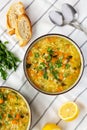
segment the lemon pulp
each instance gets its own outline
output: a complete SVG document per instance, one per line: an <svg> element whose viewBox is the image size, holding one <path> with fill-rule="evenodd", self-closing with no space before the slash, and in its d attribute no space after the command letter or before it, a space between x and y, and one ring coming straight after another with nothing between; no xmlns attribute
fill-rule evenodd
<svg viewBox="0 0 87 130"><path fill-rule="evenodd" d="M79 111L77 104L73 102L67 102L61 106L58 112L58 114L62 120L67 121L71 121L75 119L76 119L77 115L78 117Z"/></svg>
<svg viewBox="0 0 87 130"><path fill-rule="evenodd" d="M46 123L42 129L43 130L61 130L60 127L53 123L47 123L47 125Z"/></svg>

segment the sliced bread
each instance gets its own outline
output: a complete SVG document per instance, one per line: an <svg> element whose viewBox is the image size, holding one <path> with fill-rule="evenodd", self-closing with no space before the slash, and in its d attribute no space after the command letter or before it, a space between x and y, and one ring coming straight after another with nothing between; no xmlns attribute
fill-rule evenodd
<svg viewBox="0 0 87 130"><path fill-rule="evenodd" d="M15 32L16 23L19 15L25 14L25 10L23 5L22 2L16 2L18 3L14 3L10 8L7 13L7 27L9 31L8 31L10 35L14 34Z"/></svg>
<svg viewBox="0 0 87 130"><path fill-rule="evenodd" d="M18 16L18 21L17 19L16 26L15 33L19 40L20 40L19 45L21 46L25 46L31 38L32 34L32 31L31 24L30 20L27 15L23 14L23 15Z"/></svg>

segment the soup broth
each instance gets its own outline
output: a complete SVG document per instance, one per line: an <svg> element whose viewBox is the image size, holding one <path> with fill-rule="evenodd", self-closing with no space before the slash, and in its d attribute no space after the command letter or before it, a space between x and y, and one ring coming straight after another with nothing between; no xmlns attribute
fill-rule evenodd
<svg viewBox="0 0 87 130"><path fill-rule="evenodd" d="M35 86L35 87L44 92L48 92L53 93L62 92L69 89L76 81L78 78L80 73L81 67L81 60L79 52L74 44L69 40L63 37L57 36L50 36L42 38L34 44L28 52L27 54L26 63L26 71L29 78Z"/></svg>
<svg viewBox="0 0 87 130"><path fill-rule="evenodd" d="M27 130L28 124L30 120L30 115L27 105L20 95L16 93L16 92L6 88L7 89L3 88L0 88L0 130L22 130L20 129L25 130Z"/></svg>

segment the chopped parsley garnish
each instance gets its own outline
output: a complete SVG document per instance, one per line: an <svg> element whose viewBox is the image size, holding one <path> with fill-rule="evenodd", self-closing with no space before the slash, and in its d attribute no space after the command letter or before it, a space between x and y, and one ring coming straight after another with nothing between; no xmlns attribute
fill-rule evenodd
<svg viewBox="0 0 87 130"><path fill-rule="evenodd" d="M47 51L51 56L53 53L53 52L52 48L48 47Z"/></svg>
<svg viewBox="0 0 87 130"><path fill-rule="evenodd" d="M39 57L39 53L35 53L35 58L38 58Z"/></svg>
<svg viewBox="0 0 87 130"><path fill-rule="evenodd" d="M2 120L2 114L0 114L0 120Z"/></svg>
<svg viewBox="0 0 87 130"><path fill-rule="evenodd" d="M46 68L46 64L43 62L41 62L39 66L39 69L42 70Z"/></svg>
<svg viewBox="0 0 87 130"><path fill-rule="evenodd" d="M44 71L43 77L45 78L43 79L48 79L47 71Z"/></svg>
<svg viewBox="0 0 87 130"><path fill-rule="evenodd" d="M10 114L8 114L8 118L12 118L12 115Z"/></svg>
<svg viewBox="0 0 87 130"><path fill-rule="evenodd" d="M66 69L70 68L70 64L66 64L65 68L66 66Z"/></svg>

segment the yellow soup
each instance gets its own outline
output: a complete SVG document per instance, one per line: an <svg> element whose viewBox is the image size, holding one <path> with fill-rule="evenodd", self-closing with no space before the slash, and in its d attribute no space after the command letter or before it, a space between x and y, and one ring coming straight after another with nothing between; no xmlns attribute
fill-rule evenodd
<svg viewBox="0 0 87 130"><path fill-rule="evenodd" d="M21 96L14 91L11 90L7 88L0 88L0 130L27 130L27 129L29 122L30 119L29 116L30 118L29 114L30 115L27 104L25 102Z"/></svg>
<svg viewBox="0 0 87 130"><path fill-rule="evenodd" d="M72 86L78 78L80 73L81 67L81 60L79 51L78 51L76 46L69 40L66 38L59 36L50 36L42 38L34 44L28 52L27 54L26 63L26 71L29 78L38 89L44 91L42 92L46 92L53 93L62 92L70 88L70 86Z"/></svg>

